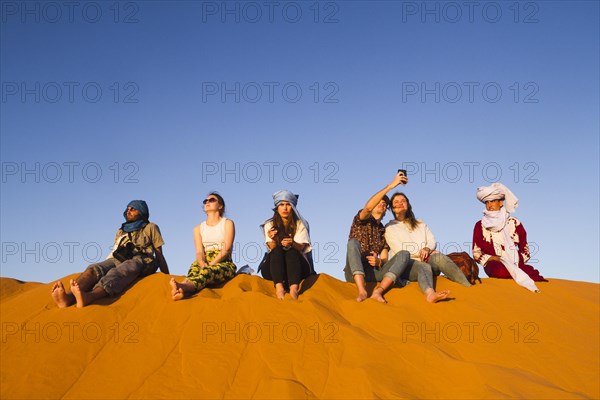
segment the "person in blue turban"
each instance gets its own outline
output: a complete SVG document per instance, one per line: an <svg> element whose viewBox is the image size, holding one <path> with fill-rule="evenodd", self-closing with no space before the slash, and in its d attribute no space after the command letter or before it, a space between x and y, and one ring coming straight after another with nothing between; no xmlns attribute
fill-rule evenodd
<svg viewBox="0 0 600 400"><path fill-rule="evenodd" d="M274 282L277 299L283 299L288 288L291 299L298 299L299 285L302 280L314 273L311 254L312 250L309 232L309 224L302 216L297 209L298 195L286 190L281 190L272 195L275 207L273 217L267 220L261 225L268 251L266 258L261 264L261 271L264 278Z"/></svg>
<svg viewBox="0 0 600 400"><path fill-rule="evenodd" d="M133 282L137 279L151 274L160 268L162 273L169 274L168 266L163 254L162 249L164 242L158 226L149 221L149 211L147 203L142 200L134 200L129 202L123 214L125 221L115 235L113 250L106 260L88 266L85 271L76 278L70 280L71 292L66 291L63 284L59 281L54 284L51 290L51 296L59 308L64 308L76 303L77 307L81 308L107 296L116 296L120 294Z"/></svg>

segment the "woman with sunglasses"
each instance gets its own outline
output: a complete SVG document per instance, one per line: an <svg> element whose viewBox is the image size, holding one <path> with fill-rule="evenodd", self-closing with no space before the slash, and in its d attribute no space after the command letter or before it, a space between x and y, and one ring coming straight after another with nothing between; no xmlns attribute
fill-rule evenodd
<svg viewBox="0 0 600 400"><path fill-rule="evenodd" d="M296 208L298 196L286 190L282 190L273 194L274 203L275 207L273 217L267 220L261 227L264 233L268 253L261 265L262 276L266 279L274 282L277 299L284 299L287 286L291 299L298 299L299 283L314 272L312 265L312 251L310 239L308 222L302 217Z"/></svg>
<svg viewBox="0 0 600 400"><path fill-rule="evenodd" d="M192 264L185 279L181 282L176 282L174 278L170 280L172 300L179 300L197 292L208 285L223 283L234 277L236 272L236 267L230 258L235 234L235 229L233 221L224 217L225 209L224 199L217 192L211 192L203 202L207 219L194 228L194 240L196 251L196 259Z"/></svg>

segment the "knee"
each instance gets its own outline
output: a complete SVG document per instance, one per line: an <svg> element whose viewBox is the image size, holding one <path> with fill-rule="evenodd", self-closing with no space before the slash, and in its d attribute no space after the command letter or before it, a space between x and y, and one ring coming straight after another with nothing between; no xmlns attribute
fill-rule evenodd
<svg viewBox="0 0 600 400"><path fill-rule="evenodd" d="M86 267L86 269L82 272L85 273L95 273L97 264L91 264Z"/></svg>
<svg viewBox="0 0 600 400"><path fill-rule="evenodd" d="M97 264L90 264L84 271L81 275L91 276L97 278L95 279L100 279L103 274L101 271L100 266Z"/></svg>
<svg viewBox="0 0 600 400"><path fill-rule="evenodd" d="M402 250L397 253L396 254L399 260L406 261L410 260L410 253L406 250Z"/></svg>
<svg viewBox="0 0 600 400"><path fill-rule="evenodd" d="M283 252L283 248L281 246L277 246L271 250L270 253L271 257L276 256L281 256Z"/></svg>
<svg viewBox="0 0 600 400"><path fill-rule="evenodd" d="M351 239L349 239L347 243L347 249L349 252L352 251L360 251L360 243L357 239L353 238Z"/></svg>
<svg viewBox="0 0 600 400"><path fill-rule="evenodd" d="M360 254L360 242L356 239L350 239L349 241L348 239L348 244L346 246L346 252L347 254L356 253Z"/></svg>
<svg viewBox="0 0 600 400"><path fill-rule="evenodd" d="M506 279L511 278L511 275L503 264L498 262L492 261L493 262L488 262L484 268L485 273L491 278L495 278Z"/></svg>
<svg viewBox="0 0 600 400"><path fill-rule="evenodd" d="M443 260L442 253L432 253L429 257L429 259L431 262L438 263Z"/></svg>
<svg viewBox="0 0 600 400"><path fill-rule="evenodd" d="M432 274L432 268L430 264L426 263L420 263L419 266L422 271L428 273Z"/></svg>
<svg viewBox="0 0 600 400"><path fill-rule="evenodd" d="M285 255L286 261L293 261L300 260L302 257L301 253L297 250L293 248L288 249L290 250L285 251Z"/></svg>

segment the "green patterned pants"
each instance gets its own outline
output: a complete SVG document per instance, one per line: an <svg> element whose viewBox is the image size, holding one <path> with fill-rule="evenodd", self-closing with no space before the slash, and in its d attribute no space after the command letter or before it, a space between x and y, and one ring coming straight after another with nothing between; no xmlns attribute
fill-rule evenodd
<svg viewBox="0 0 600 400"><path fill-rule="evenodd" d="M197 261L194 261L191 265L187 274L187 279L193 283L197 291L198 291L210 284L217 284L226 282L235 276L236 270L235 264L230 260L226 260L214 265L210 265L205 267L200 267ZM209 264L219 253L219 250L210 250L206 252L206 259Z"/></svg>

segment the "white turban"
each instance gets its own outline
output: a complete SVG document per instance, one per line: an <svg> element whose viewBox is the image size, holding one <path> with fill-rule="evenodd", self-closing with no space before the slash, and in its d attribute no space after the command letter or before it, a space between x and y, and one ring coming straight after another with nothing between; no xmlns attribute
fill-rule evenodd
<svg viewBox="0 0 600 400"><path fill-rule="evenodd" d="M512 214L518 205L518 198L505 186L501 183L497 182L489 186L483 187L478 187L476 195L478 200L484 203L488 201L499 199L504 199L504 206L508 212Z"/></svg>

